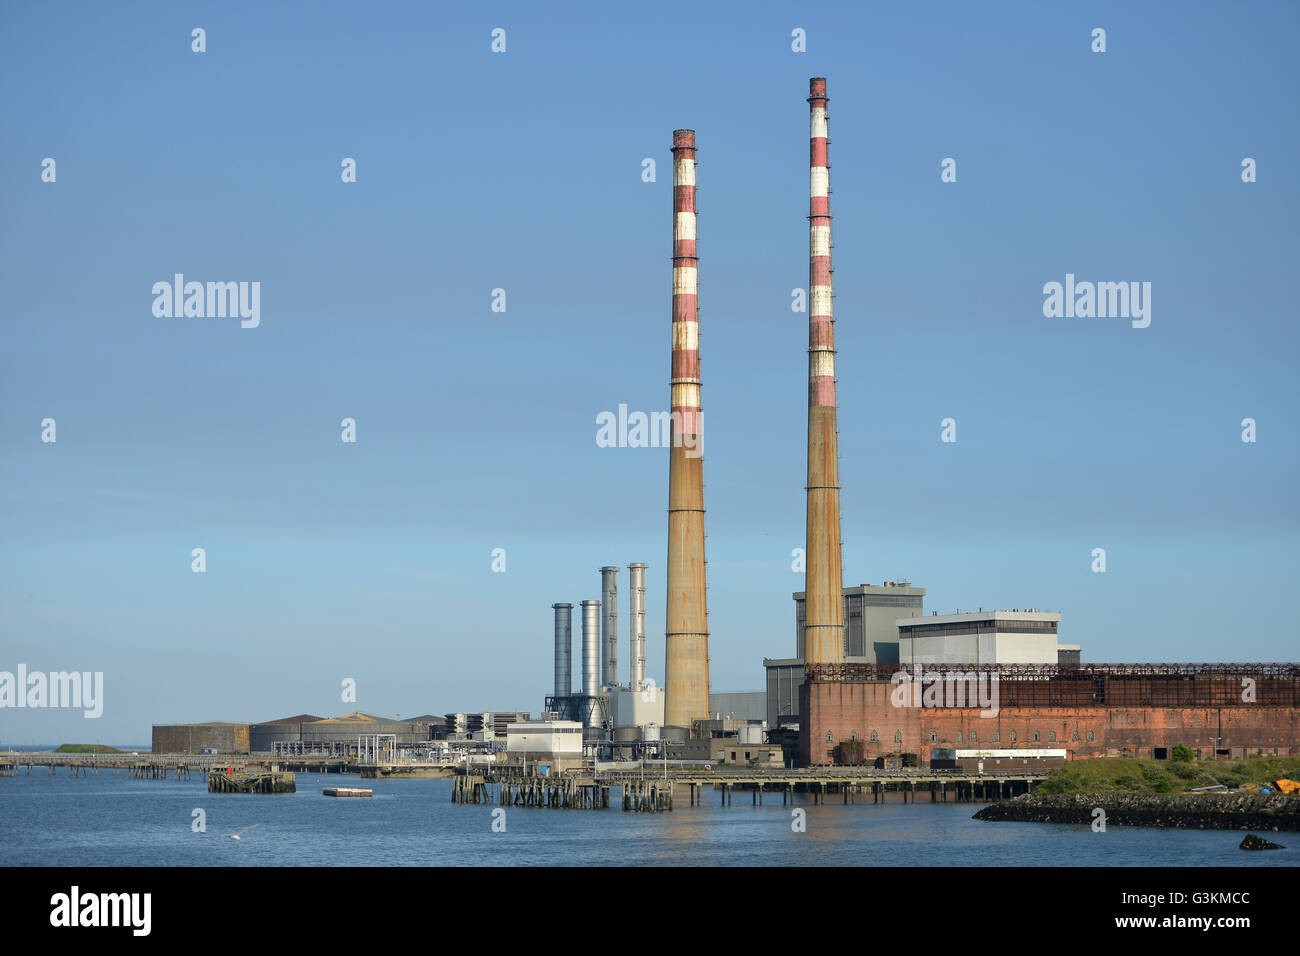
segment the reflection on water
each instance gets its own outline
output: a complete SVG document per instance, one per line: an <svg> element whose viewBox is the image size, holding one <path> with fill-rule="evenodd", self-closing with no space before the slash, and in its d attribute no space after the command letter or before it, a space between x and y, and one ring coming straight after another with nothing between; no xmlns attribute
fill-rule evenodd
<svg viewBox="0 0 1300 956"><path fill-rule="evenodd" d="M719 807L706 790L700 807L677 805L673 813L508 808L504 834L491 831L493 804L451 805L449 780L366 781L376 794L367 800L322 797L321 786L346 784L351 777L299 774L296 795L210 795L202 781L141 781L109 776L77 778L21 774L0 780L0 863L8 865L625 865L757 865L761 866L888 865L1223 865L1294 866L1300 863L1300 839L1289 841L1287 850L1251 855L1237 848L1243 834L1235 831L1170 831L1113 827L1100 834L1085 826L977 822L971 819L979 804L812 804L800 798L794 807L805 812L805 833L793 830L792 808L777 801L753 807L740 791L733 806ZM191 831L195 808L206 811L206 833ZM235 842L226 835L252 826Z"/></svg>

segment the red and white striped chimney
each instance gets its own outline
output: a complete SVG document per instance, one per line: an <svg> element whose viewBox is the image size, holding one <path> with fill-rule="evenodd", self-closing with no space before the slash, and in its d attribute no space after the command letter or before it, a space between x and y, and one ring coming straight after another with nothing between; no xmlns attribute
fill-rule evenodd
<svg viewBox="0 0 1300 956"><path fill-rule="evenodd" d="M667 600L665 688L665 726L690 730L694 721L709 718L708 644L702 464L702 429L698 327L695 179L695 133L691 130L673 131L674 180L674 220L671 380L671 427L668 550L666 569Z"/></svg>
<svg viewBox="0 0 1300 956"><path fill-rule="evenodd" d="M843 609L840 505L831 242L826 78L811 78L809 100L811 117L810 160L809 368L809 394L806 547L806 588L804 652L805 664L838 664L844 661L844 614Z"/></svg>

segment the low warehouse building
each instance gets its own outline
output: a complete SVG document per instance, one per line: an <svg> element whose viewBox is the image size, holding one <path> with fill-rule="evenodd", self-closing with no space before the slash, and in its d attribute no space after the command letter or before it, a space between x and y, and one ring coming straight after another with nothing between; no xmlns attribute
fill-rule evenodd
<svg viewBox="0 0 1300 956"><path fill-rule="evenodd" d="M276 750L276 744L286 744L298 747L301 743L303 725L321 720L318 716L307 714L293 716L251 725L249 729L249 741L251 753L270 753Z"/></svg>
<svg viewBox="0 0 1300 956"><path fill-rule="evenodd" d="M394 735L397 747L410 746L416 743L419 735L419 727L413 723L396 721L358 712L339 717L319 720L302 724L302 741L305 749L322 749L334 746L345 748L353 752L357 750L359 735Z"/></svg>
<svg viewBox="0 0 1300 956"><path fill-rule="evenodd" d="M209 722L195 724L153 725L151 751L156 754L199 754L206 750L227 754L245 754L249 752L249 725L245 723Z"/></svg>

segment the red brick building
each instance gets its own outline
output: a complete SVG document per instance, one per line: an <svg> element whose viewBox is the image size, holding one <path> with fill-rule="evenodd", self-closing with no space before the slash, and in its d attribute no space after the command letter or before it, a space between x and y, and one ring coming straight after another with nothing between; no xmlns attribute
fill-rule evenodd
<svg viewBox="0 0 1300 956"><path fill-rule="evenodd" d="M1300 664L1000 665L960 668L962 680L900 680L898 665L851 664L812 670L800 691L800 765L834 764L837 743L863 740L866 759L909 752L928 764L931 748L1065 748L1069 759L1114 756L1164 758L1177 743L1189 746L1201 757L1240 757L1258 754L1300 755ZM954 676L952 667L928 676ZM965 694L957 699L951 694L965 683Z"/></svg>

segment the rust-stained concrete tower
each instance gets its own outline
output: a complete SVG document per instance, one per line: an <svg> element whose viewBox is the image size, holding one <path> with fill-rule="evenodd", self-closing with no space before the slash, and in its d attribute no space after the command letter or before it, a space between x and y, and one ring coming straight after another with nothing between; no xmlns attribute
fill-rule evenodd
<svg viewBox="0 0 1300 956"><path fill-rule="evenodd" d="M808 466L807 471L805 664L841 664L844 659L844 619L843 615L840 502L831 249L831 217L829 211L829 179L826 78L811 78L809 101L811 111L810 176L809 362Z"/></svg>
<svg viewBox="0 0 1300 956"><path fill-rule="evenodd" d="M671 423L668 543L666 573L667 597L665 691L665 727L691 729L693 721L709 717L708 643L702 463L702 425L698 339L697 269L695 183L695 131L678 129L673 133L674 179L673 197L674 221L671 378Z"/></svg>

